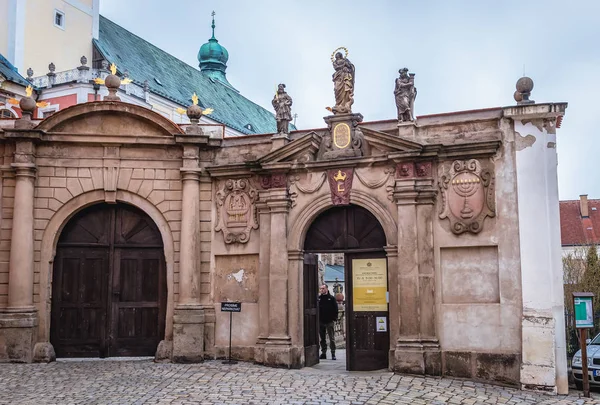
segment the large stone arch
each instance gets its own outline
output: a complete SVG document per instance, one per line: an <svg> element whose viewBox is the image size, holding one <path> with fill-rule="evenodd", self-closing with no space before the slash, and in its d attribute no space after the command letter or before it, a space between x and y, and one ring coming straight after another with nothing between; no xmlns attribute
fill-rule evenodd
<svg viewBox="0 0 600 405"><path fill-rule="evenodd" d="M51 288L53 269L53 262L59 237L64 227L75 214L85 208L98 203L105 203L105 190L94 190L77 196L65 203L52 217L45 228L42 239L40 262L40 303L38 308L39 312L38 342L45 343L49 342L51 300ZM123 190L117 190L116 201L131 204L146 213L154 222L158 228L163 241L166 267L167 299L165 334L165 340L172 340L173 326L174 294L174 242L171 229L166 219L157 207L149 201L139 195Z"/></svg>
<svg viewBox="0 0 600 405"><path fill-rule="evenodd" d="M294 222L290 231L288 239L288 251L299 251L303 250L304 240L307 232L310 226L319 214L332 207L331 198L329 193L315 199L303 209ZM367 193L359 190L352 190L350 197L350 203L360 206L366 209L374 215L384 229L388 246L393 246L397 245L397 238L398 226L389 209Z"/></svg>

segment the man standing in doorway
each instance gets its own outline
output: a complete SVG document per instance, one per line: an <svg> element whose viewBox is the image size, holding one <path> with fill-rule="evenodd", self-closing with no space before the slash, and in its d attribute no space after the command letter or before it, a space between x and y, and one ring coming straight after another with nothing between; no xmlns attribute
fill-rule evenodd
<svg viewBox="0 0 600 405"><path fill-rule="evenodd" d="M320 359L326 359L327 344L326 339L326 334L329 336L330 346L332 356L332 360L336 360L335 353L335 347L334 324L338 317L338 306L336 300L328 291L328 286L324 284L320 286L319 307L319 327L321 351Z"/></svg>

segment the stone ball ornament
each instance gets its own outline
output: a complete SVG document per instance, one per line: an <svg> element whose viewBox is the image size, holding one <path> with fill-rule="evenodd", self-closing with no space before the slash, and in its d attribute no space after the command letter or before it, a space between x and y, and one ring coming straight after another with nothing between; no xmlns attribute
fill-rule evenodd
<svg viewBox="0 0 600 405"><path fill-rule="evenodd" d="M20 99L19 104L20 109L24 112L32 113L35 110L36 106L36 102L32 97L28 96L29 97L24 97Z"/></svg>
<svg viewBox="0 0 600 405"><path fill-rule="evenodd" d="M203 109L199 106L196 104L192 104L187 108L186 112L187 116L191 119L199 119L202 117L203 113Z"/></svg>
<svg viewBox="0 0 600 405"><path fill-rule="evenodd" d="M534 84L533 80L531 78L527 77L522 77L517 81L516 86L516 88L518 92L523 93L529 93L533 90Z"/></svg>

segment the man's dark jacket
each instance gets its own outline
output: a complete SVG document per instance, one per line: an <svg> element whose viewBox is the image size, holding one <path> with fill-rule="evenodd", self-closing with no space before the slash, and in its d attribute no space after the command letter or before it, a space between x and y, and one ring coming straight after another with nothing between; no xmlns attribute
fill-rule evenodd
<svg viewBox="0 0 600 405"><path fill-rule="evenodd" d="M328 323L336 321L338 316L338 306L336 300L329 292L325 295L319 295L319 323Z"/></svg>

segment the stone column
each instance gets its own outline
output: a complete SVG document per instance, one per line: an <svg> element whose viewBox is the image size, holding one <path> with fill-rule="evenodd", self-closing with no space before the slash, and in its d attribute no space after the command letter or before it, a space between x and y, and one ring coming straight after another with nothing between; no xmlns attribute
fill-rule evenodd
<svg viewBox="0 0 600 405"><path fill-rule="evenodd" d="M522 320L522 359L520 376L522 387L566 394L568 390L564 304L560 234L560 221L557 177L556 128L565 112L566 104L527 104L504 108L504 116L513 120L515 133L506 135L516 147L516 171L518 202L518 211L523 311Z"/></svg>
<svg viewBox="0 0 600 405"><path fill-rule="evenodd" d="M33 361L33 349L36 339L38 320L36 310L33 304L34 260L33 215L35 176L36 169L34 154L34 143L30 140L16 139L14 163L10 166L15 170L16 180L12 223L11 244L9 263L8 307L0 313L0 361L29 362Z"/></svg>
<svg viewBox="0 0 600 405"><path fill-rule="evenodd" d="M184 166L181 170L183 186L182 195L182 216L179 273L179 300L174 310L173 327L173 348L172 359L176 362L202 362L204 357L204 311L200 301L200 194L200 171L198 167L199 147L192 145L184 145Z"/></svg>
<svg viewBox="0 0 600 405"><path fill-rule="evenodd" d="M286 188L270 189L266 202L271 212L270 230L269 279L269 335L265 345L265 364L277 366L291 366L291 340L288 329L288 262L287 239L287 223L289 207L289 201Z"/></svg>
<svg viewBox="0 0 600 405"><path fill-rule="evenodd" d="M420 374L441 374L441 356L438 341L436 337L435 316L433 233L432 229L433 207L435 193L431 176L431 164L426 171L410 169L406 178L396 179L394 197L398 211L397 291L390 293L391 302L399 308L399 319L391 322L392 332L396 334L396 345L394 355L394 370L405 373Z"/></svg>
<svg viewBox="0 0 600 405"><path fill-rule="evenodd" d="M265 202L261 201L256 203L259 217L260 244L258 277L259 281L258 309L259 311L259 333L255 353L255 361L259 363L264 363L264 358L265 344L269 335L269 324L270 314L269 309L270 301L270 283L269 279L270 265L271 224L271 215L270 210ZM266 190L261 193L268 194Z"/></svg>

